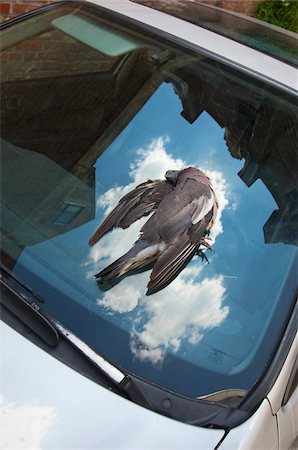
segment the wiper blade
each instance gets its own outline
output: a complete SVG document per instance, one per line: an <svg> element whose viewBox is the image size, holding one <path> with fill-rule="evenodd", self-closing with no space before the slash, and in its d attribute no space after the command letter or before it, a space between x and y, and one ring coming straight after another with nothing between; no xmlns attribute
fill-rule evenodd
<svg viewBox="0 0 298 450"><path fill-rule="evenodd" d="M110 380L118 387L127 394L128 397L136 403L149 408L149 404L139 389L130 377L130 376L113 365L97 353L83 341L73 333L67 329L59 322L55 319L52 319L53 323L58 331L70 342L89 360Z"/></svg>
<svg viewBox="0 0 298 450"><path fill-rule="evenodd" d="M42 310L41 307L33 300L44 301L42 297L1 264L1 276L0 281L2 286L6 287L6 295L1 295L1 303L13 314L29 327L33 331L45 342L52 347L58 346L59 338L60 334L85 356L106 377L122 391L133 401L143 406L149 407L148 403L129 375L114 366L97 353L73 333L67 329L57 320ZM30 293L30 297L26 295L8 282L10 277Z"/></svg>

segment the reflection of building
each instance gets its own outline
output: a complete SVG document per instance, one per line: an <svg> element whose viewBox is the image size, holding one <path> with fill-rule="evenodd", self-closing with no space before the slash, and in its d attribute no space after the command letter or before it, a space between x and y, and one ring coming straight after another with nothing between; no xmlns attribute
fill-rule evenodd
<svg viewBox="0 0 298 450"><path fill-rule="evenodd" d="M279 207L264 225L265 242L298 243L297 231L294 227L294 220L297 213L297 151L297 123L286 102L280 99L279 103L263 90L250 90L250 85L216 63L202 57L198 59L165 50L161 51L147 47L116 57L104 56L76 41L56 30L53 38L49 32L8 48L3 54L3 76L1 107L2 117L3 157L2 178L5 201L2 219L2 232L4 247L9 245L10 235L24 247L65 233L93 219L95 211L95 161L130 122L163 81L171 83L182 104L182 116L191 124L206 110L224 130L228 148L232 157L246 160L239 175L248 187L260 178L273 195ZM14 54L21 52L25 60L15 65ZM48 53L43 51L50 44ZM36 48L39 56L36 62ZM9 254L17 254L10 249Z"/></svg>
<svg viewBox="0 0 298 450"><path fill-rule="evenodd" d="M2 142L1 149L3 163L1 168L2 200L1 235L2 247L7 255L14 255L9 265L13 265L22 248L47 240L71 230L95 218L95 162L100 155L130 121L154 91L153 83L141 93L141 89L153 72L153 66L145 57L147 53L138 51L119 57L109 57L87 47L56 30L15 44L2 52L1 125ZM127 90L127 83L134 75L134 81Z"/></svg>
<svg viewBox="0 0 298 450"><path fill-rule="evenodd" d="M298 244L297 216L298 212L298 150L297 146L298 138L298 126L294 108L291 110L288 103L277 102L270 98L270 94L264 98L256 95L248 89L239 89L239 85L224 77L217 71L213 77L206 71L202 70L199 78L196 72L192 77L188 68L176 71L175 77L169 77L169 81L173 84L182 102L183 107L182 116L192 124L203 111L208 112L225 131L225 138L230 153L232 157L245 160L244 167L238 174L249 188L258 178L266 185L280 209L274 211L264 226L265 243L281 242Z"/></svg>
<svg viewBox="0 0 298 450"><path fill-rule="evenodd" d="M2 205L1 228L1 244L6 253L16 258L22 248L44 241L71 230L91 220L95 214L95 195L94 186L80 180L43 155L8 144L6 141L1 141L1 193Z"/></svg>

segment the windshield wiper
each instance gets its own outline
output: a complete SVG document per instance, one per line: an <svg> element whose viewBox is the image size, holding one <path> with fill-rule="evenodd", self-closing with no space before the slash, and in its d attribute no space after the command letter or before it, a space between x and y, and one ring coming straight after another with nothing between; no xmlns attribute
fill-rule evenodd
<svg viewBox="0 0 298 450"><path fill-rule="evenodd" d="M0 300L2 305L3 305L14 315L19 319L40 337L45 342L50 346L54 347L58 344L59 338L58 332L51 322L51 320L46 313L42 311L36 301L40 302L44 301L41 296L34 291L21 280L13 274L1 263L1 274L0 279L1 287L6 289L5 295L2 293ZM18 285L27 291L31 295L26 295L22 290L17 288L10 280L16 281Z"/></svg>
<svg viewBox="0 0 298 450"><path fill-rule="evenodd" d="M1 296L1 303L13 314L24 323L33 331L45 342L52 347L56 347L59 342L59 337L62 336L78 350L107 378L133 401L145 407L149 407L148 403L129 375L114 366L98 354L84 342L73 333L66 328L57 320L42 310L40 306L35 301L36 298L39 302L44 302L41 296L37 293L5 267L1 263L1 276L0 281L2 287L6 288L6 294ZM17 283L29 292L30 296L26 295L14 286L9 283L10 278L17 282Z"/></svg>
<svg viewBox="0 0 298 450"><path fill-rule="evenodd" d="M104 381L108 381L108 387L116 392L123 393L123 396L142 406L177 420L194 425L231 428L241 423L249 417L250 412L239 408L239 398L243 393L238 391L228 393L232 396L228 399L222 399L222 393L214 393L208 398L189 398L163 388L137 376L126 372L116 367L100 355L56 319L42 310L40 306L34 302L33 289L30 290L31 297L18 292L15 283L11 283L8 275L2 273L0 281L5 295L1 295L1 303L40 337L52 347L57 347L58 355L65 345L70 346L83 356L82 360L78 357L78 353L70 355L78 361L89 362L100 376L99 384L105 386ZM75 368L79 366L69 359L69 365ZM68 363L61 355L56 357L63 362ZM55 356L56 349L47 351Z"/></svg>
<svg viewBox="0 0 298 450"><path fill-rule="evenodd" d="M35 291L30 287L22 280L12 272L11 272L7 266L6 266L1 262L0 261L1 275L1 279L2 277L2 276L11 278L27 291L37 300L41 303L44 303L44 299Z"/></svg>
<svg viewBox="0 0 298 450"><path fill-rule="evenodd" d="M128 397L136 403L149 408L149 404L139 389L129 375L124 372L113 365L97 353L83 341L67 329L59 322L55 319L51 318L56 328L59 332L63 336L90 361L110 380L119 388L126 393Z"/></svg>

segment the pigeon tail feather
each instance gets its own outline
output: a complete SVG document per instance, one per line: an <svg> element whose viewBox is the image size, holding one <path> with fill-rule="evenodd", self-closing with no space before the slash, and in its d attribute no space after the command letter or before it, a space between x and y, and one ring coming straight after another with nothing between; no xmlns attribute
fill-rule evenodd
<svg viewBox="0 0 298 450"><path fill-rule="evenodd" d="M146 295L150 295L164 288L179 274L195 253L197 248L197 245L190 243L186 231L182 236L178 236L167 249L161 255L158 259L153 268L147 288L148 288Z"/></svg>
<svg viewBox="0 0 298 450"><path fill-rule="evenodd" d="M152 248L156 246L150 246L146 240L139 239L131 249L124 255L95 275L95 278L100 279L100 282L102 285L111 283L118 278L130 271L135 269L139 269L145 266L156 260L157 256L157 249Z"/></svg>

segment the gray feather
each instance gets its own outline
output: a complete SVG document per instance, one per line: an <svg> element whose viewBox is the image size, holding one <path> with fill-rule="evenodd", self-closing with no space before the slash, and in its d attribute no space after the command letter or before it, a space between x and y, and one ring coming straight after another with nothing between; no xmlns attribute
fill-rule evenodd
<svg viewBox="0 0 298 450"><path fill-rule="evenodd" d="M150 180L137 186L134 190L130 192L122 198L112 212L108 215L89 240L89 245L93 245L101 239L104 235L115 227L126 228L140 218L149 214L158 206L164 197L166 195L173 190L174 186L169 182L165 180Z"/></svg>
<svg viewBox="0 0 298 450"><path fill-rule="evenodd" d="M148 286L147 295L149 295L165 287L177 276L193 256L196 250L196 246L190 242L186 231L182 236L178 236L166 249L157 260L153 268Z"/></svg>

